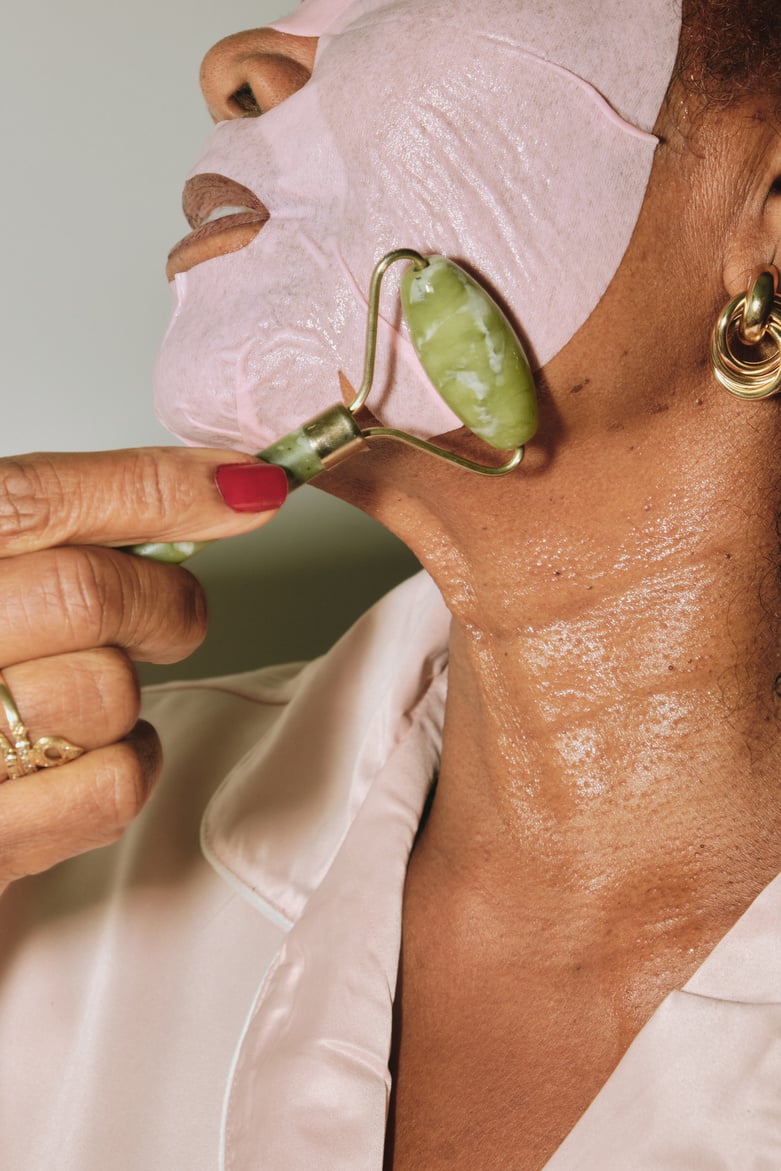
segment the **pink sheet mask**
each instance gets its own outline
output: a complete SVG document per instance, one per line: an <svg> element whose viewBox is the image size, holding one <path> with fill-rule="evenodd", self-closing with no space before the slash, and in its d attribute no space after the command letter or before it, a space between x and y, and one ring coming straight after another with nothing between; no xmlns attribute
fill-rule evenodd
<svg viewBox="0 0 781 1171"><path fill-rule="evenodd" d="M595 307L624 255L644 197L657 140L651 132L672 71L681 24L678 0L599 0L330 0L305 0L295 13L272 27L320 39L312 77L301 90L264 115L219 123L192 174L217 172L251 189L269 210L270 220L242 250L205 261L174 279L174 313L155 366L155 397L162 423L187 442L256 452L339 399L339 370L357 387L362 375L367 290L373 265L384 253L400 245L447 255L465 265L497 295L527 343L533 364L543 366L566 344ZM461 426L423 374L399 318L395 277L383 294L376 377L369 405L381 422L427 438Z"/></svg>

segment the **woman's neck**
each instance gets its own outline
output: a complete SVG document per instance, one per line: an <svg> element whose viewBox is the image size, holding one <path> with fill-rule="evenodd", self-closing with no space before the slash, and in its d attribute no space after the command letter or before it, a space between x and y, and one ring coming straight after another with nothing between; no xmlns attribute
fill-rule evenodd
<svg viewBox="0 0 781 1171"><path fill-rule="evenodd" d="M585 443L560 458L556 478L530 475L528 510L516 509L518 537L490 530L508 515L500 510L473 529L462 579L451 557L434 556L431 567L454 613L449 697L439 789L427 832L427 845L447 869L512 902L530 889L560 905L562 892L592 913L612 918L617 903L671 926L671 906L698 915L720 896L740 911L779 868L781 849L777 675L779 600L774 490L761 495L761 476L752 484L741 483L737 469L746 466L739 439L719 443L720 471L692 467L683 427L677 452L665 444L670 476L660 477L652 443ZM507 548L515 561L508 573Z"/></svg>
<svg viewBox="0 0 781 1171"><path fill-rule="evenodd" d="M752 883L751 859L767 847L781 862L778 802L779 755L771 649L759 636L760 608L737 615L735 598L757 588L756 576L732 572L727 589L717 573L715 557L648 572L640 583L602 593L594 605L510 630L497 630L489 624L454 624L451 645L450 688L439 789L430 827L431 838L453 870L515 885L519 873L553 893L649 896L665 873L672 884L722 878L731 859Z"/></svg>
<svg viewBox="0 0 781 1171"><path fill-rule="evenodd" d="M668 924L671 906L697 915L723 897L737 914L780 867L781 847L776 679L779 602L775 516L775 430L756 406L688 397L685 404L623 426L563 441L554 457L530 454L528 466L504 482L468 482L461 493L425 469L410 478L401 466L394 482L408 485L404 500L395 488L386 515L436 580L453 615L449 694L439 788L420 846L444 875L512 908L519 897L551 898L551 906L582 904L585 913L612 918L616 904ZM383 491L368 508L383 517Z"/></svg>

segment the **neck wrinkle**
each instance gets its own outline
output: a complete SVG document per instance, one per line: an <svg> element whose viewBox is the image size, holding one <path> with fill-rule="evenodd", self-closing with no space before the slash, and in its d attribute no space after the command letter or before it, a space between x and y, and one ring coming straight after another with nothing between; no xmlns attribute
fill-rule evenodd
<svg viewBox="0 0 781 1171"><path fill-rule="evenodd" d="M583 590L577 576L519 589L513 613L506 599L499 608L476 590L467 619L453 622L448 705L439 788L426 835L449 872L471 875L483 890L550 892L552 906L563 894L598 907L631 899L668 922L671 901L695 915L712 906L720 882L737 883L751 897L777 873L781 842L778 795L779 757L775 680L778 610L775 580L761 588L757 534L747 525L740 541L701 541L696 555L687 541L679 541L654 558L628 558L620 547L598 589ZM535 622L517 617L537 605Z"/></svg>

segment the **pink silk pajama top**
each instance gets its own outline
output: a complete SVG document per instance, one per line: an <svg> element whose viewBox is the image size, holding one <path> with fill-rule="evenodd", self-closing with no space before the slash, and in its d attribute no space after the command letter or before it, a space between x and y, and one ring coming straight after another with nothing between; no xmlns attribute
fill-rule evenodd
<svg viewBox="0 0 781 1171"><path fill-rule="evenodd" d="M374 607L326 656L316 662L210 681L157 686L147 693L145 715L160 729L168 760L163 781L149 806L120 842L13 885L0 900L0 1170L13 1171L380 1171L390 1083L387 1069L406 865L428 788L437 766L446 686L448 614L430 579L419 574ZM781 878L768 886L684 987L666 997L545 1171L778 1171L781 1166Z"/></svg>

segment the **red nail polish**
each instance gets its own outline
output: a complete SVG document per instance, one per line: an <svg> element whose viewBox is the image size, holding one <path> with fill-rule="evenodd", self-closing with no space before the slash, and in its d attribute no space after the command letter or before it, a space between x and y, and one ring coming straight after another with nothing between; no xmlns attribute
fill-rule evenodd
<svg viewBox="0 0 781 1171"><path fill-rule="evenodd" d="M284 502L288 493L288 482L284 469L278 466L257 461L243 464L226 464L218 467L215 474L215 482L226 504L236 512L262 512L279 508Z"/></svg>

